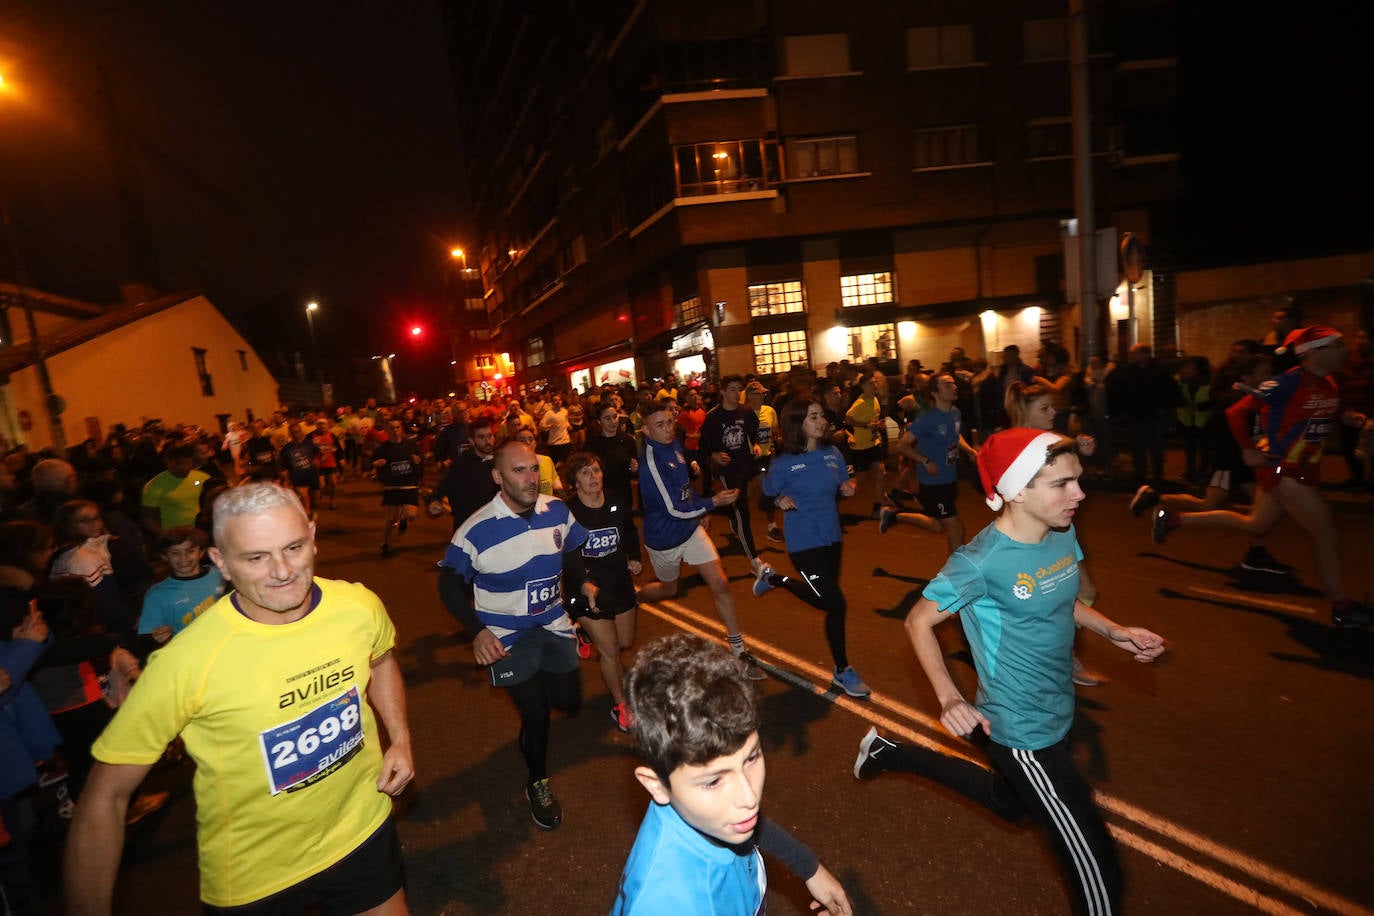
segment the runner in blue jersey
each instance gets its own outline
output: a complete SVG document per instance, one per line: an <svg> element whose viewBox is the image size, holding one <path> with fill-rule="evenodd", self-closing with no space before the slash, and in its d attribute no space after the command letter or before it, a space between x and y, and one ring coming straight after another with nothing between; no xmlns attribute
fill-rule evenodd
<svg viewBox="0 0 1374 916"><path fill-rule="evenodd" d="M978 453L962 437L962 415L954 403L957 397L956 383L950 374L941 374L935 378L933 386L934 406L917 417L906 429L899 440L896 450L916 464L919 487L918 497L925 513L903 511L902 506L882 508L878 530L883 534L897 523L909 524L930 532L944 534L951 553L964 543L964 529L957 513L957 462L961 453L975 459Z"/></svg>
<svg viewBox="0 0 1374 916"><path fill-rule="evenodd" d="M745 646L729 585L720 558L706 531L710 510L732 505L742 496L739 489L722 489L710 497L699 495L692 486L688 464L675 437L676 413L674 401L663 399L644 409L643 426L646 436L645 456L639 467L640 495L643 511L643 537L657 581L639 592L640 602L660 601L678 595L681 564L689 564L700 574L712 592L717 613L726 629L727 641L750 679L761 679L766 676Z"/></svg>
<svg viewBox="0 0 1374 916"><path fill-rule="evenodd" d="M1071 521L1084 494L1079 485L1081 467L1073 441L1051 432L1016 427L993 435L980 452L978 465L989 507L1002 511L995 521L953 554L910 612L905 625L919 663L935 690L943 725L953 734L977 739L995 766L992 774L974 763L914 745L899 745L870 730L861 743L854 769L856 778L867 778L885 770L910 772L932 779L976 800L1007 821L1020 822L1028 814L1047 835L1070 887L1076 913L1116 913L1121 901L1122 875L1112 840L1092 800L1092 790L1076 769L1067 738L1074 713L1071 655L1075 624L1088 628L1141 662L1150 662L1164 652L1163 638L1145 629L1121 627L1077 599L1079 549ZM933 627L958 612L979 675L976 700L970 704L952 680Z"/></svg>
<svg viewBox="0 0 1374 916"><path fill-rule="evenodd" d="M852 697L867 698L871 692L847 659L845 625L847 603L839 582L842 556L842 537L837 498L855 495L856 486L838 449L826 443L830 427L822 404L807 395L790 399L782 410L779 450L763 480L763 490L783 512L783 527L789 557L798 576L794 578L778 574L766 563L757 576L754 592L757 597L779 585L810 605L825 612L825 634L834 662L833 684Z"/></svg>
<svg viewBox="0 0 1374 916"><path fill-rule="evenodd" d="M528 769L526 792L533 821L542 829L554 830L561 822L562 810L550 786L546 760L552 707L574 715L581 703L580 675L572 625L564 607L563 582L581 583L579 591L593 613L597 607L597 588L587 577L580 550L589 535L562 501L539 493L539 465L535 452L517 440L509 440L495 451L493 476L500 489L491 502L474 512L456 531L440 565L439 593L447 608L473 636L474 657L479 664L488 667L492 684L506 689L520 714L519 747Z"/></svg>

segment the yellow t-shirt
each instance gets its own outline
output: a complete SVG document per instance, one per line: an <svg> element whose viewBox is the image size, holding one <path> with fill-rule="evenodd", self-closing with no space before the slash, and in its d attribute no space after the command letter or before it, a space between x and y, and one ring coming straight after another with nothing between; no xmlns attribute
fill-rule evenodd
<svg viewBox="0 0 1374 916"><path fill-rule="evenodd" d="M544 455L537 455L539 470L539 492L543 495L554 496L554 483L556 479L556 471L551 457Z"/></svg>
<svg viewBox="0 0 1374 916"><path fill-rule="evenodd" d="M180 526L193 526L199 512L201 488L210 475L198 470L191 470L184 479L176 477L168 471L161 472L150 480L143 489L141 503L144 508L153 508L159 511L160 525L165 529Z"/></svg>
<svg viewBox="0 0 1374 916"><path fill-rule="evenodd" d="M771 456L775 449L774 444L781 431L778 426L778 416L774 408L767 404L761 404L756 411L759 422L759 431L757 439L763 457Z"/></svg>
<svg viewBox="0 0 1374 916"><path fill-rule="evenodd" d="M322 599L301 621L283 625L263 625L244 617L225 596L152 657L123 706L91 749L96 759L109 764L150 765L159 759L168 743L179 734L197 767L194 779L202 901L221 908L246 904L291 887L343 859L373 833L391 812L391 799L376 790L382 756L375 719L367 698L372 663L395 645L395 629L378 596L360 584L316 578Z"/></svg>
<svg viewBox="0 0 1374 916"><path fill-rule="evenodd" d="M879 407L877 399L860 396L848 410L847 416L853 427L853 449L858 450L864 450L875 447L878 443L876 432L867 425L879 416Z"/></svg>

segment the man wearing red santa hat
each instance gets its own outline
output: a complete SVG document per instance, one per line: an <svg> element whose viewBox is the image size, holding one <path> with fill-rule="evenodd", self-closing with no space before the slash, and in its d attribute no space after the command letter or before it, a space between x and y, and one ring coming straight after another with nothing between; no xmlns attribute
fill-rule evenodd
<svg viewBox="0 0 1374 916"><path fill-rule="evenodd" d="M1046 833L1069 885L1077 913L1114 913L1120 905L1122 878L1114 844L1092 800L1091 789L1074 764L1067 736L1075 712L1071 657L1076 623L1098 634L1145 663L1164 653L1164 639L1147 629L1120 626L1077 599L1080 551L1072 523L1076 508L1083 499L1076 442L1055 433L1016 427L991 436L976 459L988 505L1002 514L948 560L909 613L905 626L917 657L941 704L941 722L951 733L973 739L991 759L994 770L914 745L899 745L870 730L861 743L854 773L865 779L885 770L912 772L934 780L974 799L1007 821L1020 822L1028 816ZM968 702L951 677L933 627L958 612L979 674L975 702Z"/></svg>

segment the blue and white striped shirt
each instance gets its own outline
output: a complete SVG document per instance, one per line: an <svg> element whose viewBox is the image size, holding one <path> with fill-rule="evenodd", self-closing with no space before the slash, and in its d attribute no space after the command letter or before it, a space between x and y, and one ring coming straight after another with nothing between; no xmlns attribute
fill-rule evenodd
<svg viewBox="0 0 1374 916"><path fill-rule="evenodd" d="M588 536L586 529L574 518L564 501L540 494L532 512L519 515L508 506L499 494L471 515L455 533L440 565L451 569L474 585L474 602L479 620L509 649L527 630L541 626L557 635L573 638L572 623L564 610L562 588L563 553L580 549Z"/></svg>

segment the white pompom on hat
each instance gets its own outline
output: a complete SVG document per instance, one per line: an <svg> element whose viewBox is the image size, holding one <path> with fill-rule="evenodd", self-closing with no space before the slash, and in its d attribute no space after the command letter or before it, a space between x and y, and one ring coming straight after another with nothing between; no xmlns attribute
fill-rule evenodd
<svg viewBox="0 0 1374 916"><path fill-rule="evenodd" d="M1340 340L1342 336L1336 329L1326 326L1315 325L1291 331L1284 340L1283 346L1276 349L1276 354L1283 354L1291 350L1295 351L1298 355L1302 355L1311 350L1331 345Z"/></svg>
<svg viewBox="0 0 1374 916"><path fill-rule="evenodd" d="M979 449L977 464L988 507L997 512L1003 507L1006 498L1014 497L1030 483L1045 464L1048 450L1065 438L1058 434L1029 428L1012 428L992 435Z"/></svg>

